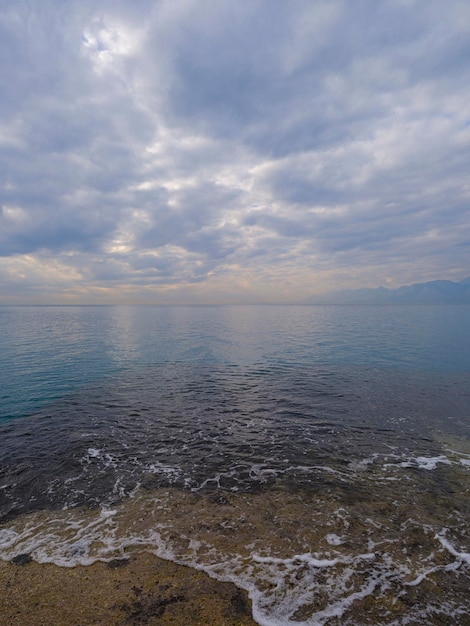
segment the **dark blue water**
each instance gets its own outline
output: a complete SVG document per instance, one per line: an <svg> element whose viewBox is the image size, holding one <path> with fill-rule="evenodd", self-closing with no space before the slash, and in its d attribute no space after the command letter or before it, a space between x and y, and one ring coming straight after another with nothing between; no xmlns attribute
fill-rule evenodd
<svg viewBox="0 0 470 626"><path fill-rule="evenodd" d="M362 624L356 611L369 611L366 623L403 624L441 624L441 609L433 603L433 585L438 585L454 624L467 624L470 597L455 580L469 582L470 552L468 491L470 467L470 306L298 306L124 307L0 307L0 523L0 556L7 559L19 552L30 551L34 558L68 565L108 557L110 542L121 555L125 545L144 545L182 562L202 568L223 579L236 580L250 592L259 624ZM80 541L71 542L69 535L52 535L39 524L18 530L31 513L45 511L109 511L125 539L106 539L107 550L94 552L98 532L109 533L110 513L91 525L85 512L72 522L80 531ZM155 528L135 531L136 506L147 507L150 494L158 494L160 511L162 489L172 489L176 510L169 505L157 528L171 525L172 539L155 538ZM205 498L207 517L198 530L180 513L187 496ZM176 545L175 535L200 545L202 529L211 527L213 546L201 556ZM225 528L238 526L250 516L251 537L229 548ZM225 507L219 526L212 525L219 505ZM215 571L209 553L226 565ZM266 523L267 510L282 530ZM300 504L279 506L295 496ZM312 599L319 589L324 600ZM250 565L240 569L241 557Z"/></svg>

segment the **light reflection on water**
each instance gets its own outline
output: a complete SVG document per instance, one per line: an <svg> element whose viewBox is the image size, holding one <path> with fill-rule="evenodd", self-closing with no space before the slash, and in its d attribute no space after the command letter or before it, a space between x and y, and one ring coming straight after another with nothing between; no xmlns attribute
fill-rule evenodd
<svg viewBox="0 0 470 626"><path fill-rule="evenodd" d="M122 368L154 363L259 364L274 367L281 365L354 365L385 369L404 369L418 371L451 371L470 372L470 308L465 306L381 306L271 306L183 307L0 307L0 417L24 415L72 390Z"/></svg>
<svg viewBox="0 0 470 626"><path fill-rule="evenodd" d="M469 541L470 403L470 309L461 307L0 307L0 441L0 510L4 523L0 531L0 554L8 559L23 551L66 565L115 556L129 550L146 549L233 580L250 591L259 623L352 624L439 624L444 610L455 624L468 624Z"/></svg>

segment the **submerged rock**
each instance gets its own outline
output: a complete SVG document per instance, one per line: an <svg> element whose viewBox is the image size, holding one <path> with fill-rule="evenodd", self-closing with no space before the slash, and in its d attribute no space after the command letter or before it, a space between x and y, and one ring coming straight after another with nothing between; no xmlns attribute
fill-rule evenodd
<svg viewBox="0 0 470 626"><path fill-rule="evenodd" d="M27 564L33 561L33 559L28 552L16 555L13 559L12 557L11 562L12 563L18 566L22 566Z"/></svg>

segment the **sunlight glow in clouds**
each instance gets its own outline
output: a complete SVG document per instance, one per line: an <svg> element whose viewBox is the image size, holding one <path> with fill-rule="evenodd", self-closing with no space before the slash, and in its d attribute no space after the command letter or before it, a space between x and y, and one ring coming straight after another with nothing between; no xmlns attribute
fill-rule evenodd
<svg viewBox="0 0 470 626"><path fill-rule="evenodd" d="M105 23L99 21L90 25L89 29L85 30L82 37L82 43L84 50L88 53L97 72L101 72L108 69L112 69L119 57L131 55L137 52L140 39L136 32L132 33L121 24Z"/></svg>
<svg viewBox="0 0 470 626"><path fill-rule="evenodd" d="M465 1L366 1L358 5L332 0L285 2L258 0L251 3L195 1L72 0L65 5L57 0L31 4L22 0L0 7L0 272L0 302L205 302L300 301L312 294L337 288L403 284L440 278L459 280L469 274L470 203L470 5Z"/></svg>

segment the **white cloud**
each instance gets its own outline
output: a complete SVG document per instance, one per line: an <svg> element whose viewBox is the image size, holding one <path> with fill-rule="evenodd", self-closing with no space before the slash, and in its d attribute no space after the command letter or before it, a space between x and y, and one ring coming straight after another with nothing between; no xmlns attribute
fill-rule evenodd
<svg viewBox="0 0 470 626"><path fill-rule="evenodd" d="M470 82L469 8L467 2L415 2L351 3L325 1L289 3L261 0L251 3L183 1L170 2L72 1L63 9L50 0L33 7L18 2L0 9L0 87L4 96L0 104L0 250L3 298L44 299L112 300L172 298L183 301L255 299L294 300L329 287L388 284L468 275L469 228Z"/></svg>

